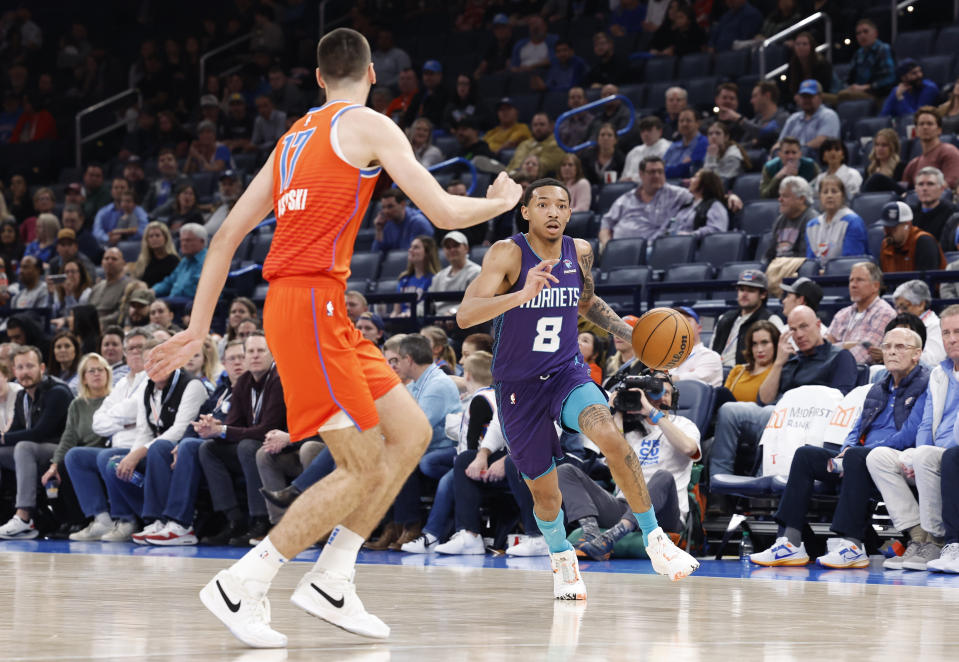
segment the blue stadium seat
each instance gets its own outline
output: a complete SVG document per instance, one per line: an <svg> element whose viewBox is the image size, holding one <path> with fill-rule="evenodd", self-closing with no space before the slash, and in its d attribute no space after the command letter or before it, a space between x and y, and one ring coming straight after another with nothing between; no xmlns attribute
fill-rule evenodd
<svg viewBox="0 0 959 662"><path fill-rule="evenodd" d="M551 91L546 93L544 97L542 108L550 117L554 121L559 115L568 110L568 92L564 90L559 91Z"/></svg>
<svg viewBox="0 0 959 662"><path fill-rule="evenodd" d="M352 257L350 263L351 274L349 278L367 280L374 280L377 278L382 254L378 252L374 253L365 253L355 252Z"/></svg>
<svg viewBox="0 0 959 662"><path fill-rule="evenodd" d="M480 245L471 247L469 255L470 260L476 263L481 265L484 258L489 249L489 246L484 246Z"/></svg>
<svg viewBox="0 0 959 662"><path fill-rule="evenodd" d="M773 239L771 230L763 233L759 238L754 255L754 260L761 262L765 262L766 253L771 245L772 245Z"/></svg>
<svg viewBox="0 0 959 662"><path fill-rule="evenodd" d="M726 262L742 260L745 254L747 238L745 233L738 231L729 231L710 234L702 238L694 260L711 264L717 268Z"/></svg>
<svg viewBox="0 0 959 662"><path fill-rule="evenodd" d="M797 277L802 277L813 278L820 275L821 266L817 258L807 258L801 266L797 270Z"/></svg>
<svg viewBox="0 0 959 662"><path fill-rule="evenodd" d="M895 199L895 195L891 192L877 192L873 193L865 193L857 195L851 202L850 207L855 212L861 217L867 226L879 219L883 208L885 204Z"/></svg>
<svg viewBox="0 0 959 662"><path fill-rule="evenodd" d="M870 138L875 136L878 131L892 126L892 119L889 117L862 117L855 121L853 132L853 137L857 140L866 137Z"/></svg>
<svg viewBox="0 0 959 662"><path fill-rule="evenodd" d="M628 267L641 265L645 262L646 244L645 238L623 238L621 239L613 239L608 242L602 255L599 266L604 273L621 267Z"/></svg>
<svg viewBox="0 0 959 662"><path fill-rule="evenodd" d="M647 261L650 267L657 270L663 270L675 264L687 263L691 261L695 250L696 238L690 235L676 235L672 236L661 236L654 240L652 250Z"/></svg>
<svg viewBox="0 0 959 662"><path fill-rule="evenodd" d="M923 71L924 78L933 81L941 87L948 83L952 82L952 71L954 59L952 55L929 55L931 56L922 57L919 61Z"/></svg>
<svg viewBox="0 0 959 662"><path fill-rule="evenodd" d="M450 158L449 157L460 149L459 143L454 135L442 135L433 137L433 144L443 153L444 157Z"/></svg>
<svg viewBox="0 0 959 662"><path fill-rule="evenodd" d="M688 263L684 264L675 264L666 269L663 281L670 283L693 282L711 280L714 273L713 265L704 263ZM657 303L700 300L709 298L709 294L696 288L688 290L662 292L657 298Z"/></svg>
<svg viewBox="0 0 959 662"><path fill-rule="evenodd" d="M665 94L667 89L679 84L670 81L664 82L652 82L646 85L647 92L646 97L646 104L651 107L657 108L661 108L665 107Z"/></svg>
<svg viewBox="0 0 959 662"><path fill-rule="evenodd" d="M394 293L398 292L398 279L392 278L384 278L377 281L375 284L371 284L371 291L373 292L382 294L387 293Z"/></svg>
<svg viewBox="0 0 959 662"><path fill-rule="evenodd" d="M722 52L716 54L714 60L713 74L725 79L734 80L748 73L749 67L749 51L745 49Z"/></svg>
<svg viewBox="0 0 959 662"><path fill-rule="evenodd" d="M933 29L903 32L899 33L893 43L893 50L897 60L901 60L907 58L918 58L929 55L935 42L935 30Z"/></svg>
<svg viewBox="0 0 959 662"><path fill-rule="evenodd" d="M650 277L650 268L646 266L630 266L616 269L603 273L597 283L599 285L638 285L644 289ZM601 298L621 314L633 313L638 315L639 311L635 306L635 300L633 294L602 294ZM641 301L644 296L644 292L640 292Z"/></svg>
<svg viewBox="0 0 959 662"><path fill-rule="evenodd" d="M408 261L408 255L407 250L401 249L389 251L384 257L380 268L379 275L380 279L393 279L398 278L399 274L406 268Z"/></svg>
<svg viewBox="0 0 959 662"><path fill-rule="evenodd" d="M836 111L839 117L841 124L844 138L851 139L854 135L854 128L857 120L862 117L868 116L872 110L873 100L869 99L845 101L838 104Z"/></svg>
<svg viewBox="0 0 959 662"><path fill-rule="evenodd" d="M711 420L715 402L715 388L697 380L684 380L674 384L679 394L676 413L689 419L695 423L701 435L705 436Z"/></svg>
<svg viewBox="0 0 959 662"><path fill-rule="evenodd" d="M520 122L524 122L528 124L539 109L540 105L541 97L539 93L531 94L527 93L521 94L510 93L510 98L517 109Z"/></svg>
<svg viewBox="0 0 959 662"><path fill-rule="evenodd" d="M710 76L691 79L684 79L684 86L688 93L688 104L694 108L705 109L713 107L718 79L714 76Z"/></svg>
<svg viewBox="0 0 959 662"><path fill-rule="evenodd" d="M619 93L625 96L631 100L636 108L640 108L644 106L646 102L646 86L641 84L629 84L620 87Z"/></svg>
<svg viewBox="0 0 959 662"><path fill-rule="evenodd" d="M250 260L258 264L263 263L269 251L273 236L273 230L260 229L255 242L252 246L250 254Z"/></svg>
<svg viewBox="0 0 959 662"><path fill-rule="evenodd" d="M866 261L877 262L869 255L861 255L857 256L843 256L834 258L827 263L825 268L824 275L829 276L848 275L855 264Z"/></svg>
<svg viewBox="0 0 959 662"><path fill-rule="evenodd" d="M747 269L751 269L764 270L762 263L757 261L741 261L737 262L727 262L720 267L715 280L730 281L738 280L739 274Z"/></svg>
<svg viewBox="0 0 959 662"><path fill-rule="evenodd" d="M198 202L210 202L218 184L217 173L213 172L196 172L191 175L191 177Z"/></svg>
<svg viewBox="0 0 959 662"><path fill-rule="evenodd" d="M745 204L740 217L740 227L747 235L754 236L760 235L771 229L776 219L780 213L778 200L760 199Z"/></svg>
<svg viewBox="0 0 959 662"><path fill-rule="evenodd" d="M731 192L734 193L742 199L744 205L755 200L760 200L760 191L761 173L745 173L738 176L733 185Z"/></svg>
<svg viewBox="0 0 959 662"><path fill-rule="evenodd" d="M584 211L580 212L573 212L564 233L570 236L580 238L593 238L597 236L597 231L598 225L591 211Z"/></svg>
<svg viewBox="0 0 959 662"><path fill-rule="evenodd" d="M671 56L659 56L646 60L645 66L645 80L650 82L671 81L675 78L674 73L676 65L676 58Z"/></svg>
<svg viewBox="0 0 959 662"><path fill-rule="evenodd" d="M692 53L681 57L678 61L676 78L680 80L685 80L702 77L711 74L713 64L712 59L712 55L708 53Z"/></svg>
<svg viewBox="0 0 959 662"><path fill-rule="evenodd" d="M869 251L872 257L877 261L879 261L882 244L885 237L885 228L880 225L870 225L867 230Z"/></svg>
<svg viewBox="0 0 959 662"><path fill-rule="evenodd" d="M595 206L596 213L601 215L606 213L610 208L617 198L628 192L633 190L638 185L634 182L615 182L603 186L600 191Z"/></svg>
<svg viewBox="0 0 959 662"><path fill-rule="evenodd" d="M933 53L940 54L953 54L956 50L956 44L959 43L959 25L951 25L941 29L935 41Z"/></svg>
<svg viewBox="0 0 959 662"><path fill-rule="evenodd" d="M136 262L140 252L141 246L141 240L126 240L118 242L117 246L123 255L124 260L127 262Z"/></svg>
<svg viewBox="0 0 959 662"><path fill-rule="evenodd" d="M375 239L375 228L364 227L359 230L358 231L356 239L354 242L354 251L361 252L371 250L373 242Z"/></svg>
<svg viewBox="0 0 959 662"><path fill-rule="evenodd" d="M491 74L485 75L476 81L477 89L481 97L498 99L507 95L507 86L509 79L509 72L499 72Z"/></svg>

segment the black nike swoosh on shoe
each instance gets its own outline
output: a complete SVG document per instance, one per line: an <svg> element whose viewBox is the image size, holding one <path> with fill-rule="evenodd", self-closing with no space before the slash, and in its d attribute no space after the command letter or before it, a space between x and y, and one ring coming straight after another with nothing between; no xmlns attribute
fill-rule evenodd
<svg viewBox="0 0 959 662"><path fill-rule="evenodd" d="M339 599L335 599L311 582L310 586L329 602L333 607L338 609L344 607L345 599L342 595Z"/></svg>
<svg viewBox="0 0 959 662"><path fill-rule="evenodd" d="M228 597L219 582L218 579L215 583L223 599L232 613L238 612L241 606L241 602L233 603Z"/></svg>

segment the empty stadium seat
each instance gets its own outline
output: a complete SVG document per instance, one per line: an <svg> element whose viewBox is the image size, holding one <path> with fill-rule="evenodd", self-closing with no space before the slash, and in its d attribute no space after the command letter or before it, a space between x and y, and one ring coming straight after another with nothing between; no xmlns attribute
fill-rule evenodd
<svg viewBox="0 0 959 662"><path fill-rule="evenodd" d="M952 81L953 55L933 55L922 57L919 61L923 71L924 78L935 82L941 87Z"/></svg>
<svg viewBox="0 0 959 662"><path fill-rule="evenodd" d="M950 54L955 52L957 43L959 45L959 25L951 25L941 29L935 41L933 52L939 54Z"/></svg>
<svg viewBox="0 0 959 662"><path fill-rule="evenodd" d="M481 245L471 247L469 257L472 261L478 264L482 264L484 258L490 247Z"/></svg>
<svg viewBox="0 0 959 662"><path fill-rule="evenodd" d="M433 137L433 143L443 154L447 158L458 152L460 148L459 143L455 136L449 135L442 135Z"/></svg>
<svg viewBox="0 0 959 662"><path fill-rule="evenodd" d="M658 56L646 60L645 65L645 80L651 82L670 81L675 78L674 73L676 66L676 58L671 56Z"/></svg>
<svg viewBox="0 0 959 662"><path fill-rule="evenodd" d="M893 126L891 117L863 117L856 120L852 134L852 137L857 140L868 137L869 138L874 137L879 130Z"/></svg>
<svg viewBox="0 0 959 662"><path fill-rule="evenodd" d="M890 192L877 192L873 193L865 193L858 195L852 200L850 205L851 209L859 215L867 226L879 219L883 208L885 204L895 199L895 195Z"/></svg>
<svg viewBox="0 0 959 662"><path fill-rule="evenodd" d="M860 99L858 100L844 101L838 104L836 108L841 124L843 137L848 139L854 136L854 127L856 122L859 118L867 116L872 112L873 100L869 99Z"/></svg>
<svg viewBox="0 0 959 662"><path fill-rule="evenodd" d="M630 266L616 269L602 274L596 284L601 285L627 285L640 286L641 290L639 295L641 303L644 296L644 290L650 276L650 268L646 266ZM618 312L622 314L631 313L638 314L641 309L636 307L635 297L631 294L607 294L601 294L604 301L614 308Z"/></svg>
<svg viewBox="0 0 959 662"><path fill-rule="evenodd" d="M743 230L747 235L754 236L760 235L771 229L776 219L780 214L778 200L761 199L745 204L740 216L739 229Z"/></svg>
<svg viewBox="0 0 959 662"><path fill-rule="evenodd" d="M696 238L690 235L676 235L672 236L659 236L654 242L651 252L646 263L652 268L658 270L663 270L675 264L687 263L691 261L695 250Z"/></svg>
<svg viewBox="0 0 959 662"><path fill-rule="evenodd" d="M592 212L587 211L581 212L573 212L564 233L570 236L580 238L592 238L597 236L597 224Z"/></svg>
<svg viewBox="0 0 959 662"><path fill-rule="evenodd" d="M117 243L117 247L121 252L125 261L128 262L136 262L140 252L141 246L141 240L125 240Z"/></svg>
<svg viewBox="0 0 959 662"><path fill-rule="evenodd" d="M398 292L398 279L394 278L384 278L378 280L376 283L371 285L371 291L381 294L395 293Z"/></svg>
<svg viewBox="0 0 959 662"><path fill-rule="evenodd" d="M761 173L744 173L737 177L730 192L735 194L742 199L744 205L756 200L760 200L760 191Z"/></svg>
<svg viewBox="0 0 959 662"><path fill-rule="evenodd" d="M693 282L711 280L714 272L712 265L704 263L688 263L686 264L675 264L667 269L664 277L663 282L670 283ZM694 289L662 292L657 296L657 303L700 300L709 298L709 293L695 288Z"/></svg>
<svg viewBox="0 0 959 662"><path fill-rule="evenodd" d="M622 267L638 266L644 263L646 250L646 240L641 238L611 239L606 245L600 261L600 267L603 272L607 272Z"/></svg>
<svg viewBox="0 0 959 662"><path fill-rule="evenodd" d="M617 198L628 192L634 190L637 184L634 182L615 182L603 186L599 193L595 206L595 211L599 214L605 214L610 208Z"/></svg>
<svg viewBox="0 0 959 662"><path fill-rule="evenodd" d="M868 244L871 256L877 261L879 261L882 244L885 237L885 228L880 225L872 225L867 228Z"/></svg>
<svg viewBox="0 0 959 662"><path fill-rule="evenodd" d="M365 253L355 252L352 257L350 262L351 278L366 280L373 280L377 278L379 269L379 265L382 258L382 253Z"/></svg>
<svg viewBox="0 0 959 662"><path fill-rule="evenodd" d="M683 85L686 89L688 93L688 104L693 107L703 109L712 108L715 97L715 92L718 82L717 76L708 76L685 80Z"/></svg>
<svg viewBox="0 0 959 662"><path fill-rule="evenodd" d="M858 256L843 256L834 258L828 262L825 267L824 275L829 276L848 275L855 264L866 261L873 262L877 262L870 255L860 255Z"/></svg>
<svg viewBox="0 0 959 662"><path fill-rule="evenodd" d="M802 277L813 278L819 275L822 268L817 258L807 258L801 266L797 270L797 277Z"/></svg>
<svg viewBox="0 0 959 662"><path fill-rule="evenodd" d="M904 32L899 33L893 43L893 50L898 61L907 58L919 58L930 54L932 48L935 41L935 30L929 29ZM955 44L952 44L952 48L955 49Z"/></svg>
<svg viewBox="0 0 959 662"><path fill-rule="evenodd" d="M713 73L721 78L733 80L748 73L749 63L749 51L745 49L717 53L714 58Z"/></svg>
<svg viewBox="0 0 959 662"><path fill-rule="evenodd" d="M256 239L252 246L250 254L250 260L258 264L263 263L269 251L273 236L273 229L260 229Z"/></svg>
<svg viewBox="0 0 959 662"><path fill-rule="evenodd" d="M747 238L745 233L740 231L731 231L710 234L702 238L694 260L711 264L717 268L729 261L737 261L742 260L745 254Z"/></svg>
<svg viewBox="0 0 959 662"><path fill-rule="evenodd" d="M408 261L408 255L406 250L390 250L384 257L380 268L379 275L381 279L385 278L389 279L398 278L399 274L406 268Z"/></svg>
<svg viewBox="0 0 959 662"><path fill-rule="evenodd" d="M710 74L712 69L712 55L708 53L692 53L683 56L678 60L676 78L680 80L685 80L702 77Z"/></svg>
<svg viewBox="0 0 959 662"><path fill-rule="evenodd" d="M678 399L676 411L677 415L683 416L695 423L701 434L704 438L711 421L715 402L715 388L697 380L682 380L675 384L678 395Z"/></svg>
<svg viewBox="0 0 959 662"><path fill-rule="evenodd" d="M756 261L765 262L765 257L767 252L773 241L772 232L771 231L764 232L759 238L757 242L754 258Z"/></svg>

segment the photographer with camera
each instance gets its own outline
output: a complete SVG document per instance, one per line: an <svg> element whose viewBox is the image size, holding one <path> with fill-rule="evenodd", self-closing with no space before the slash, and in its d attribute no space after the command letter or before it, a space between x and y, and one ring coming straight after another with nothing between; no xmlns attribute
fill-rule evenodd
<svg viewBox="0 0 959 662"><path fill-rule="evenodd" d="M690 419L675 414L674 404L678 399L678 393L667 373L646 371L641 374L627 376L612 393L609 401L616 422L624 432L626 439L638 457L654 509L664 530L668 532L681 531L688 512L686 489L690 479L692 463L700 457L700 431ZM596 561L609 558L616 541L638 528L620 489L613 496L573 463L558 466L559 483L568 520L578 521L583 530L583 537L575 546L578 552ZM603 534L600 527L608 529Z"/></svg>

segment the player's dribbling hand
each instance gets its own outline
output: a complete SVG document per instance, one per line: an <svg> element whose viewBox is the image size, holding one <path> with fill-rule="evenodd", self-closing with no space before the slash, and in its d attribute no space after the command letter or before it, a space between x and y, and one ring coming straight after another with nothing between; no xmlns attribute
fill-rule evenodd
<svg viewBox="0 0 959 662"><path fill-rule="evenodd" d="M193 334L186 330L178 333L171 338L151 350L145 365L145 369L150 379L154 380L165 378L178 368L186 364L193 356L202 351L202 339L195 338Z"/></svg>
<svg viewBox="0 0 959 662"><path fill-rule="evenodd" d="M509 177L506 171L501 171L488 188L486 197L491 200L498 199L504 201L504 212L516 206L520 199L523 191L522 186Z"/></svg>
<svg viewBox="0 0 959 662"><path fill-rule="evenodd" d="M522 291L524 297L524 301L529 301L535 298L541 292L544 287L551 287L550 282L558 283L558 279L550 273L553 266L558 263L558 259L552 259L542 261L534 267L527 271L525 284Z"/></svg>

